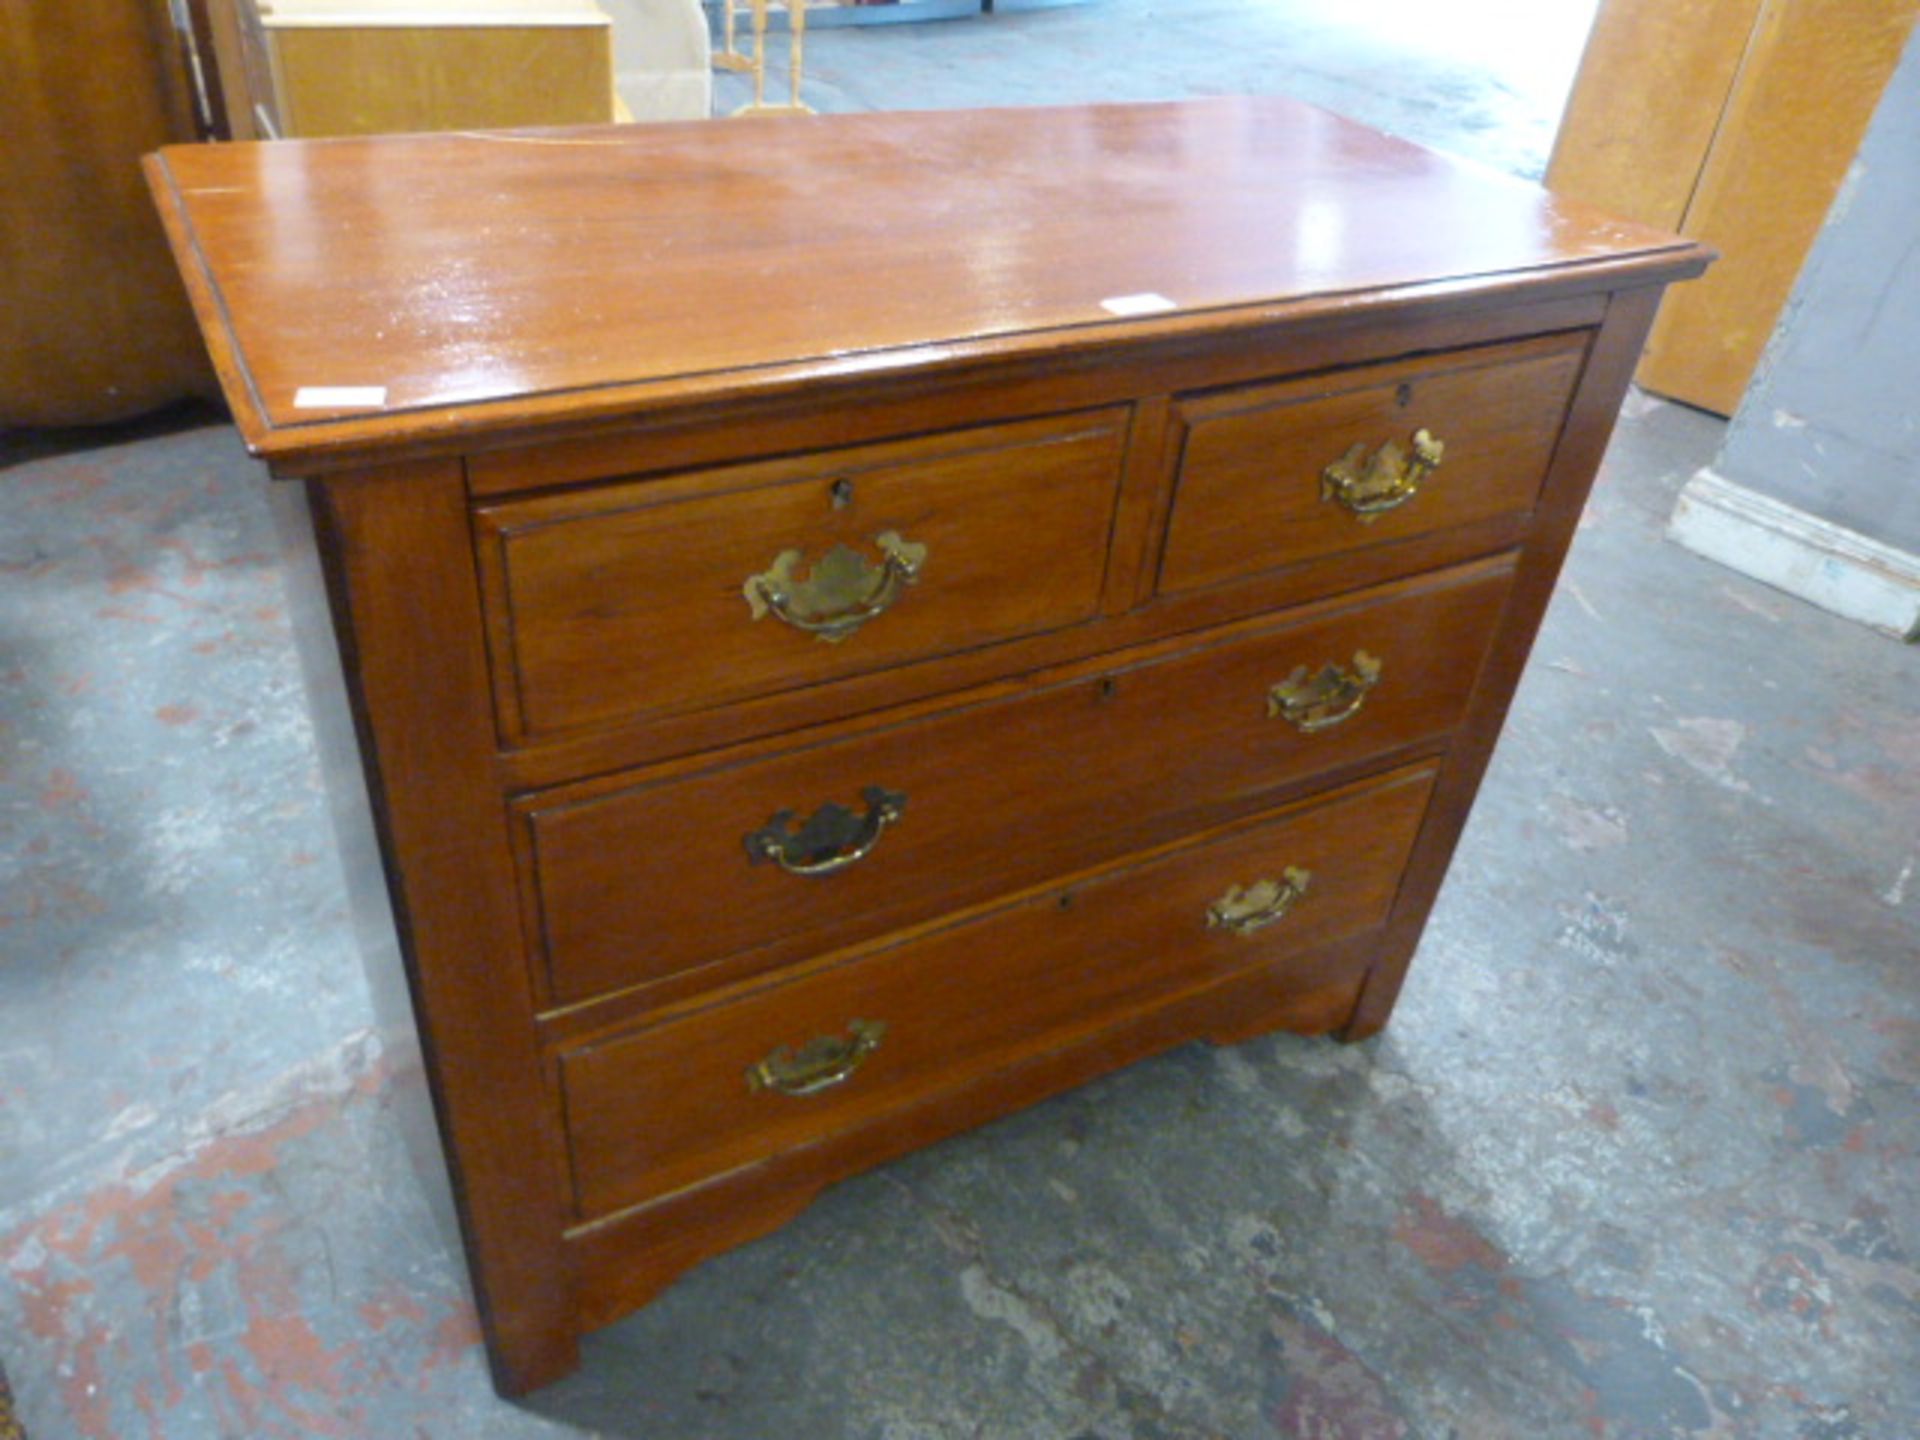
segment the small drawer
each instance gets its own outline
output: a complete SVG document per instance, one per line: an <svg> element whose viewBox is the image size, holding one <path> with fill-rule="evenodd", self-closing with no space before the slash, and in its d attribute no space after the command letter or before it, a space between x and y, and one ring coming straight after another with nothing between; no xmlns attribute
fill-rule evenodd
<svg viewBox="0 0 1920 1440"><path fill-rule="evenodd" d="M1157 585L1161 594L1184 592L1325 557L1530 510L1541 487L1585 352L1587 334L1576 333L1279 383L1185 397L1176 406L1180 472Z"/></svg>
<svg viewBox="0 0 1920 1440"><path fill-rule="evenodd" d="M728 978L861 941L1254 810L1276 787L1444 736L1462 716L1511 580L1510 566L1494 561L1259 625L1242 625L1197 645L1117 658L1097 672L847 736L652 781L618 777L531 796L514 807L550 1002L562 1005L727 961L714 978Z"/></svg>
<svg viewBox="0 0 1920 1440"><path fill-rule="evenodd" d="M694 1014L562 1053L560 1063L579 1215L590 1219L807 1143L1089 1035L1169 998L1249 967L1273 964L1385 923L1426 806L1435 772L1424 766L1041 893L986 916Z"/></svg>
<svg viewBox="0 0 1920 1440"><path fill-rule="evenodd" d="M643 482L631 482L479 507L474 519L501 731L510 744L588 726L717 705L1065 626L1093 616L1103 582L1128 412L1112 409Z"/></svg>

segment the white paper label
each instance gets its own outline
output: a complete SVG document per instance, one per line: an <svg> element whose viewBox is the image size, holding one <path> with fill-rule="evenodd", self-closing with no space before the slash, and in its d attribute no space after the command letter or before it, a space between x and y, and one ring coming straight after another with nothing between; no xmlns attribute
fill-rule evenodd
<svg viewBox="0 0 1920 1440"><path fill-rule="evenodd" d="M1167 312L1177 309L1175 302L1157 293L1148 292L1107 298L1100 302L1101 308L1116 316L1127 317Z"/></svg>
<svg viewBox="0 0 1920 1440"><path fill-rule="evenodd" d="M293 401L294 409L381 408L385 406L387 390L385 386L312 386L297 388Z"/></svg>

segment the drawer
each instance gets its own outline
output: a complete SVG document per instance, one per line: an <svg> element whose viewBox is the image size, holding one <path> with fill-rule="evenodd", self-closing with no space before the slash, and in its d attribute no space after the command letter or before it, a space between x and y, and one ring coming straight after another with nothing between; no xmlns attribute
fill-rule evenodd
<svg viewBox="0 0 1920 1440"><path fill-rule="evenodd" d="M477 508L475 527L501 731L508 741L744 699L1068 625L1092 616L1101 592L1128 413L1113 409L644 482L631 482Z"/></svg>
<svg viewBox="0 0 1920 1440"><path fill-rule="evenodd" d="M1179 473L1158 582L1160 593L1174 593L1531 509L1541 486L1584 355L1587 336L1577 333L1184 398L1176 406ZM1420 432L1439 444L1437 466L1426 468L1433 451L1414 442Z"/></svg>
<svg viewBox="0 0 1920 1440"><path fill-rule="evenodd" d="M989 915L691 1015L563 1053L560 1064L579 1214L596 1217L857 1125L867 1119L1085 1037L1173 996L1249 967L1269 964L1384 924L1428 800L1434 771L1427 766L1037 894Z"/></svg>
<svg viewBox="0 0 1920 1440"><path fill-rule="evenodd" d="M657 780L599 782L527 798L515 808L550 998L560 1005L730 959L729 976L845 945L1119 855L1255 808L1274 787L1443 736L1462 716L1510 583L1510 567L1494 561L1274 621L1244 624L1199 643L1117 658L1097 671L848 736Z"/></svg>

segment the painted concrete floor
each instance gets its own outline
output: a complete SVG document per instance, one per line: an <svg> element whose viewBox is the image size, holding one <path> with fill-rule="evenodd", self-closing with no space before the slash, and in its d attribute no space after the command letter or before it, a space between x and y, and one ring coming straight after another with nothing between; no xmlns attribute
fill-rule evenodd
<svg viewBox="0 0 1920 1440"><path fill-rule="evenodd" d="M1017 11L1005 0L998 12L961 21L812 29L806 34L803 101L821 112L1159 100L1237 93L1290 94L1395 134L1535 179L1542 174L1597 0L1192 0L1103 0ZM752 97L749 78L721 72L715 79L715 114L729 114ZM776 33L768 42L768 99L788 98L786 37Z"/></svg>
<svg viewBox="0 0 1920 1440"><path fill-rule="evenodd" d="M32 1437L630 1437L634 1440L1260 1440L1668 1440L1914 1440L1920 1412L1920 653L1737 578L1660 540L1677 485L1712 454L1722 426L1677 406L1631 403L1393 1028L1364 1047L1288 1038L1179 1051L835 1189L785 1231L701 1268L655 1305L589 1340L580 1375L519 1406L491 1394L463 1281L397 1133L422 1084L408 1049L375 1030L283 601L264 483L227 428L202 421L13 446L0 493L0 1343Z"/></svg>

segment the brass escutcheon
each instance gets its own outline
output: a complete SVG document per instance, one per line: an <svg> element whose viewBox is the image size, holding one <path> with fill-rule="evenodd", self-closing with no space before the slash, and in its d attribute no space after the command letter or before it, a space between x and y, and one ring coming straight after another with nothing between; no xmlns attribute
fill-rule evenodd
<svg viewBox="0 0 1920 1440"><path fill-rule="evenodd" d="M1410 455L1390 440L1368 457L1366 444L1356 442L1341 459L1329 465L1322 471L1321 499L1334 501L1365 523L1412 500L1424 479L1442 463L1445 445L1423 428L1412 433Z"/></svg>
<svg viewBox="0 0 1920 1440"><path fill-rule="evenodd" d="M1285 868L1280 881L1264 878L1247 887L1235 885L1207 907L1207 928L1223 928L1241 935L1251 934L1282 919L1307 893L1312 880L1311 872L1290 866Z"/></svg>
<svg viewBox="0 0 1920 1440"><path fill-rule="evenodd" d="M755 1093L770 1091L793 1097L808 1097L838 1085L850 1078L881 1043L887 1028L884 1022L851 1019L847 1034L815 1037L796 1049L783 1045L747 1068L748 1089Z"/></svg>
<svg viewBox="0 0 1920 1440"><path fill-rule="evenodd" d="M1383 663L1363 650L1356 651L1348 668L1329 663L1313 676L1305 665L1298 666L1285 680L1269 689L1267 700L1268 718L1283 718L1305 734L1333 728L1358 712L1381 678Z"/></svg>
<svg viewBox="0 0 1920 1440"><path fill-rule="evenodd" d="M832 801L822 806L796 829L792 828L795 812L787 809L774 814L765 825L743 837L751 863L770 860L787 873L804 876L826 876L854 864L873 850L886 827L902 816L907 797L902 793L871 785L861 792L867 808L863 816Z"/></svg>
<svg viewBox="0 0 1920 1440"><path fill-rule="evenodd" d="M877 565L850 547L837 543L808 566L800 549L782 551L767 570L747 578L742 590L755 620L771 613L786 624L829 642L839 643L892 606L919 576L927 554L927 546L905 540L897 532L887 531L874 537L883 558Z"/></svg>

